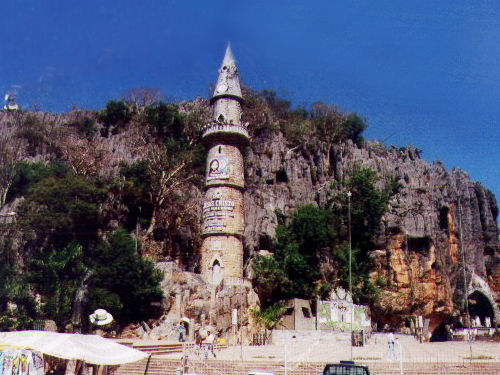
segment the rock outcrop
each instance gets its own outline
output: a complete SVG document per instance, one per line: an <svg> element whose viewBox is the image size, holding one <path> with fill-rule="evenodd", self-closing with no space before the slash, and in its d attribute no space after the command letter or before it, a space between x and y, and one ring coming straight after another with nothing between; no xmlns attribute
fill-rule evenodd
<svg viewBox="0 0 500 375"><path fill-rule="evenodd" d="M460 230L461 226L469 295L474 291L477 280L483 280L480 288L497 311L500 261L497 218L498 209L495 197L479 183L472 182L465 172L455 169L447 171L439 161L431 164L421 159L418 150L412 147L397 149L393 147L388 149L380 144L367 142L361 149L349 141L338 145L327 145L318 141L315 145L289 146L281 134L265 131L258 137L254 137L247 157L246 228L246 246L252 250L268 249L277 224L276 209L286 214L301 204L315 203L322 207L331 193L332 182L341 181L357 166L367 167L377 172L381 186L394 177L402 186L391 201L384 217L377 248L370 253L374 260L373 281L383 286L379 302L375 307L375 316L380 323L396 326L408 315L423 315L430 319L431 330L445 318L455 314L464 301L463 265L460 244Z"/></svg>

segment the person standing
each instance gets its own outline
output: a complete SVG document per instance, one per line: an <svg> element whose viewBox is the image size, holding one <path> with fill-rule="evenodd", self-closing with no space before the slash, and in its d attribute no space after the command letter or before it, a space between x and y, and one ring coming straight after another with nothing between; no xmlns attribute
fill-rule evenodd
<svg viewBox="0 0 500 375"><path fill-rule="evenodd" d="M185 342L185 328L181 321L180 323L179 321L178 327L177 325L178 335L179 335L178 338L179 342Z"/></svg>
<svg viewBox="0 0 500 375"><path fill-rule="evenodd" d="M196 355L200 355L202 351L202 337L199 329L196 329L194 333L195 343L195 351Z"/></svg>
<svg viewBox="0 0 500 375"><path fill-rule="evenodd" d="M207 331L208 336L206 337L205 342L206 346L205 357L206 360L208 358L208 354L210 351L215 359L216 357L216 356L214 352L214 348L215 336L211 331Z"/></svg>
<svg viewBox="0 0 500 375"><path fill-rule="evenodd" d="M388 346L388 350L387 359L392 361L396 359L395 348L395 340L394 336L392 332L389 332L387 336Z"/></svg>

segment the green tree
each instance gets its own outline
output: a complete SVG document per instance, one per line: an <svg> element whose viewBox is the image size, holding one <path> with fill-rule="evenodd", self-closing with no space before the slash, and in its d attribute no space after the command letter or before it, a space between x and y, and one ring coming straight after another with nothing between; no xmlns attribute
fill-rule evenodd
<svg viewBox="0 0 500 375"><path fill-rule="evenodd" d="M18 186L20 190L25 192L25 199L20 207L18 224L23 233L25 241L23 256L28 259L27 280L42 297L42 316L54 319L60 326L70 318L75 291L88 268L90 249L96 245L101 231L105 226L101 207L108 193L106 186L99 181L88 180L81 176L67 172L64 168L52 170L46 166L36 164L27 166Z"/></svg>
<svg viewBox="0 0 500 375"><path fill-rule="evenodd" d="M177 105L173 104L169 104L162 102L157 102L145 107L143 116L144 120L150 127L152 134L163 139L166 138L174 139L180 141L185 138L184 129L184 116L180 113L179 113Z"/></svg>
<svg viewBox="0 0 500 375"><path fill-rule="evenodd" d="M15 231L12 229L5 229L0 226L0 331L8 331L20 329L31 329L31 319L35 314L35 304L32 295L32 291L24 276L16 265L16 259L17 257L13 248L13 239Z"/></svg>
<svg viewBox="0 0 500 375"><path fill-rule="evenodd" d="M101 205L106 197L107 189L99 182L90 181L81 176L68 173L59 177L49 177L42 179L27 190L26 198L19 210L19 224L24 231L27 239L32 244L31 249L36 253L41 253L55 249L64 249L71 241L83 245L84 253L98 237L98 232L103 226L103 220L101 214Z"/></svg>
<svg viewBox="0 0 500 375"><path fill-rule="evenodd" d="M150 199L149 190L151 186L151 178L149 171L147 160L140 160L132 164L123 166L120 171L124 179L123 184L121 198L127 209L127 213L123 221L123 224L127 230L131 231L135 229L137 223L142 227L147 227L151 219L153 207Z"/></svg>
<svg viewBox="0 0 500 375"><path fill-rule="evenodd" d="M10 189L7 196L7 203L18 197L25 196L28 194L28 189L43 179L49 177L62 177L68 173L68 169L65 163L57 162L49 163L21 161L16 165L16 172Z"/></svg>
<svg viewBox="0 0 500 375"><path fill-rule="evenodd" d="M108 137L111 130L111 134L116 134L132 119L132 115L126 102L122 100L110 100L106 105L105 109L102 110L99 115L99 119L102 123L103 127L101 130L101 135L104 137Z"/></svg>
<svg viewBox="0 0 500 375"><path fill-rule="evenodd" d="M345 289L349 287L349 257L348 234L348 202L347 191L351 192L351 215L352 275L353 297L356 302L371 303L377 296L377 287L369 280L369 274L372 264L368 252L374 249L376 239L379 234L382 217L387 209L388 203L393 194L397 192L397 183L391 178L385 188L381 189L376 186L379 178L372 169L356 167L343 186L338 187L344 191L335 196L331 201L330 210L337 219L336 224L339 235L332 250L332 254L338 267L340 283Z"/></svg>
<svg viewBox="0 0 500 375"><path fill-rule="evenodd" d="M367 127L366 119L362 117L355 113L351 113L344 117L342 124L343 130L343 139L351 139L356 145L361 146L364 140L362 134Z"/></svg>
<svg viewBox="0 0 500 375"><path fill-rule="evenodd" d="M100 242L88 259L90 266L95 272L92 283L91 293L91 304L93 308L104 307L113 313L120 323L142 320L148 314L151 302L160 301L162 297L162 292L160 285L162 278L161 272L154 268L153 263L138 256L135 250L135 241L124 229L118 229L109 235L107 239Z"/></svg>
<svg viewBox="0 0 500 375"><path fill-rule="evenodd" d="M42 296L42 312L45 317L55 320L57 324L61 327L71 314L74 295L77 287L86 270L83 255L82 246L73 242L61 249L52 249L49 253L42 257L38 257L31 260L29 270L28 279Z"/></svg>
<svg viewBox="0 0 500 375"><path fill-rule="evenodd" d="M391 181L385 189L381 189L376 186L379 179L375 171L368 168L356 168L353 173L346 182L344 189L351 192L351 217L352 239L353 247L361 249L361 256L365 255L367 251L373 248L375 239L380 233L380 226L382 217L386 211L388 203L394 192L394 187ZM337 215L342 214L343 217L347 217L345 210L347 206L347 198L346 194L340 194L335 197L337 201ZM338 209L342 206L342 210Z"/></svg>
<svg viewBox="0 0 500 375"><path fill-rule="evenodd" d="M276 235L274 243L274 252L273 257L257 257L254 265L255 277L254 281L260 295L263 295L265 300L271 303L284 299L293 297L306 298L311 298L317 294L321 275L319 268L323 254L327 252L333 238L331 222L332 217L329 211L311 205L307 205L298 208L293 214L289 223L279 225L276 230Z"/></svg>
<svg viewBox="0 0 500 375"><path fill-rule="evenodd" d="M31 317L35 316L35 304L30 292L28 284L23 276L17 271L15 267L7 262L1 262L0 267L0 331L9 331L23 329L30 329L32 321ZM9 303L14 303L15 307L15 311L9 311L8 306Z"/></svg>
<svg viewBox="0 0 500 375"><path fill-rule="evenodd" d="M390 198L397 190L397 184L392 178L385 189L381 189L376 186L378 179L374 171L369 169L357 168L343 185L335 186L340 192L333 197L328 208L324 209L310 205L296 208L287 224L282 219L276 230L276 235L273 245L274 251L271 257L257 256L253 265L255 275L254 284L265 307L281 300L295 297L302 298L311 298L324 295L333 287L340 285L347 289L349 285L348 201L346 192L351 191L352 271L353 298L356 302L371 303L377 296L377 289L371 282L369 276L371 264L368 252L374 248L375 239L379 233L381 220Z"/></svg>
<svg viewBox="0 0 500 375"><path fill-rule="evenodd" d="M264 307L276 301L286 298L290 295L290 279L288 274L282 266L281 262L277 261L273 256L264 256L260 255L255 258L252 263L254 274L253 283Z"/></svg>

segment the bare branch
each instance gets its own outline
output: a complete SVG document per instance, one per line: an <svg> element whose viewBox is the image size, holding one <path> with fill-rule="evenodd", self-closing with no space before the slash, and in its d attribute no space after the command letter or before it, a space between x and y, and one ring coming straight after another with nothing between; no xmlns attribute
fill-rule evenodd
<svg viewBox="0 0 500 375"><path fill-rule="evenodd" d="M0 208L5 205L8 192L11 186L15 176L17 163L22 159L25 147L25 143L23 140L5 135L1 135L0 138Z"/></svg>

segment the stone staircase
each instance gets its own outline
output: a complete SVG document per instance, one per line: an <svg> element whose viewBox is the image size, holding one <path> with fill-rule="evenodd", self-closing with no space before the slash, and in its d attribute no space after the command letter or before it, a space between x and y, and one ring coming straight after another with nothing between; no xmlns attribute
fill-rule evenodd
<svg viewBox="0 0 500 375"><path fill-rule="evenodd" d="M178 342L169 342L155 343L151 341L147 342L135 341L129 341L125 339L116 339L115 341L121 344L147 353L153 355L166 355L174 353L181 353L186 350L191 352L195 346L195 342L176 343ZM214 349L217 350L227 348L227 344L214 344Z"/></svg>
<svg viewBox="0 0 500 375"><path fill-rule="evenodd" d="M200 375L246 375L251 369L263 369L273 372L277 375L285 375L285 370L283 362L258 361L234 361L208 359L210 360L189 360L185 369L186 373ZM477 361L470 363L422 363L412 362L403 364L404 375L428 375L432 374L447 375L469 375L473 374L488 375L500 375L500 363L482 362ZM150 359L137 362L120 366L117 371L117 375L144 375L147 367L147 375L174 375L182 373L182 362L177 359L157 358L153 355ZM320 375L325 363L311 362L289 362L286 374L291 375ZM377 362L362 362L368 366L372 375L400 375L399 363Z"/></svg>

